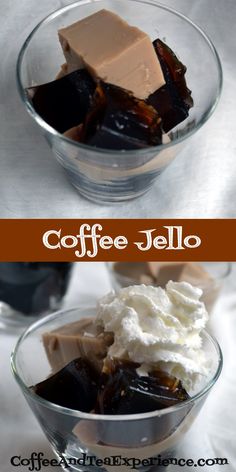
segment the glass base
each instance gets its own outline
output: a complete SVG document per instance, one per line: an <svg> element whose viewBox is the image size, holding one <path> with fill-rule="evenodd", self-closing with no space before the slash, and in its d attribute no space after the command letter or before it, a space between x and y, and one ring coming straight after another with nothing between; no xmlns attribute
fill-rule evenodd
<svg viewBox="0 0 236 472"><path fill-rule="evenodd" d="M159 174L156 174L155 177L149 175L147 176L136 176L131 179L116 181L110 181L106 183L102 183L90 181L85 177L65 168L65 171L70 182L82 196L88 200L98 204L117 204L138 198L145 194L149 191Z"/></svg>
<svg viewBox="0 0 236 472"><path fill-rule="evenodd" d="M111 470L114 469L114 471L118 469L118 467L110 467L107 469L104 467L99 467L95 465L91 466L82 466L78 465L74 466L70 465L62 465L62 469L66 471L73 472L106 472ZM131 472L135 470L138 472L166 472L171 470L171 464L166 466L159 465L157 464L158 465L144 466L136 467L135 469L131 466L126 468L120 467L119 469L123 472L126 470ZM66 461L67 458L64 454L63 457ZM169 458L167 457L169 456L162 457L166 459ZM173 458L173 453L171 455Z"/></svg>
<svg viewBox="0 0 236 472"><path fill-rule="evenodd" d="M136 470L139 472L153 472L158 471L160 472L170 470L172 464L165 466L160 464L162 460L170 458L177 457L177 449L172 449L166 450L163 454L159 454L154 457L150 458L150 463L147 465L137 465L136 464L134 468L130 462L130 466L125 466L121 464L116 466L112 464L106 468L105 464L101 466L96 465L96 459L100 459L97 457L89 450L84 448L78 451L78 444L69 443L65 451L59 455L55 450L57 456L64 459L65 463L66 464L62 465L63 470L71 472L105 472L113 470L118 470L130 472ZM86 458L82 464L78 464L72 463L74 458L74 462L80 459L81 463L84 457ZM89 464L91 456L93 463ZM124 447L124 457L126 457L126 453ZM147 459L146 457L143 459Z"/></svg>

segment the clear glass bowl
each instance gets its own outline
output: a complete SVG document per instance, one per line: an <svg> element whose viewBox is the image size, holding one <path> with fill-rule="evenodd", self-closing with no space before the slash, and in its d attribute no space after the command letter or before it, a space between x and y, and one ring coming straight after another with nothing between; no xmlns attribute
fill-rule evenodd
<svg viewBox="0 0 236 472"><path fill-rule="evenodd" d="M175 157L189 137L195 133L207 120L214 110L218 101L222 86L222 71L218 55L212 43L202 30L181 14L152 0L82 0L54 12L36 26L25 42L20 52L17 64L17 79L19 91L22 99L33 119L37 122L57 159L64 168L71 182L83 196L96 202L110 203L128 200L140 196L149 189L158 176ZM93 13L104 8L111 10L118 14L131 24L140 28L148 34L153 41L158 37L166 42L174 51L187 67L186 77L188 86L192 91L194 106L190 111L189 117L170 132L171 143L140 150L120 151L113 151L95 148L75 142L58 133L41 118L35 111L26 93L25 88L54 80L58 73L61 65L65 60L58 39L57 30Z"/></svg>
<svg viewBox="0 0 236 472"><path fill-rule="evenodd" d="M232 268L231 263L221 262L196 262L197 266L201 266L208 277L196 278L191 277L189 280L187 276L185 281L202 289L203 293L201 299L205 304L208 312L211 312L218 298L226 278L230 275ZM141 283L138 276L140 272L140 263L130 262L124 264L122 274L122 267L118 272L115 268L117 264L121 264L123 263L109 262L107 264L108 270L114 290L118 290L123 287L127 287L133 285ZM169 273L169 280L178 281L175 271ZM130 271L129 275L125 275L124 269L128 267ZM146 279L144 283L154 284L150 278L150 283ZM138 264L137 272L137 276L135 276L136 264ZM171 262L171 267L179 263ZM158 286L158 276L156 284Z"/></svg>
<svg viewBox="0 0 236 472"><path fill-rule="evenodd" d="M73 460L73 464L64 470L71 471L113 470L113 468L101 463L95 467L87 464L82 465L83 455L94 456L103 461L105 457L118 456L136 458L139 470L150 470L147 466L147 459L153 458L154 462L159 453L164 457L176 457L176 451L180 442L191 426L211 389L220 375L222 364L222 355L218 342L205 331L203 333L203 347L211 364L209 375L202 381L194 395L188 400L168 408L147 413L128 415L101 415L86 413L61 407L45 400L34 393L29 387L46 379L51 373L51 368L42 343L42 335L64 325L95 314L95 308L76 308L70 310L58 312L35 323L25 332L19 340L12 355L11 363L13 373L27 401L38 420L54 451L58 457ZM122 467L118 470L130 470L130 467Z"/></svg>
<svg viewBox="0 0 236 472"><path fill-rule="evenodd" d="M16 329L23 329L37 319L60 309L70 284L73 269L73 264L68 262L7 262L0 262L0 325Z"/></svg>

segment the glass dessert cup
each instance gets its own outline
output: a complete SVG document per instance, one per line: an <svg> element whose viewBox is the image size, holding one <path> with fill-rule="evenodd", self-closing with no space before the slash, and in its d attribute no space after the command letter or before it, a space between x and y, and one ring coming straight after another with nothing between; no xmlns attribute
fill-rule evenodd
<svg viewBox="0 0 236 472"><path fill-rule="evenodd" d="M205 304L206 308L209 313L211 312L219 296L224 284L225 280L231 272L232 267L231 263L223 262L195 262L199 264L209 276L208 278L199 278L194 282L193 278L190 280L186 277L185 281L197 286L197 287L202 289L203 293L201 299ZM116 291L122 288L142 283L137 276L135 278L135 264L138 264L139 268L141 263L127 263L131 269L132 264L134 264L133 275L126 275L120 271L115 270L116 262L107 262L107 266L113 289ZM172 276L171 271L168 274L169 279L176 281L174 273ZM150 281L151 285L158 285L158 277L157 280L157 284ZM143 282L147 284L147 281Z"/></svg>
<svg viewBox="0 0 236 472"><path fill-rule="evenodd" d="M0 262L0 323L5 327L17 329L23 329L39 318L59 310L62 306L64 298L68 290L72 275L73 267L73 263L41 262L32 263L14 262Z"/></svg>
<svg viewBox="0 0 236 472"><path fill-rule="evenodd" d="M34 393L30 387L46 379L50 375L51 370L42 341L42 335L79 319L95 315L95 308L75 308L46 317L33 324L20 338L12 355L11 365L13 373L28 403L39 422L53 449L57 456L66 460L68 466L65 470L76 471L91 470L114 470L114 464L109 466L108 462L103 463L105 457L118 456L136 459L136 466L141 470L150 470L150 464L156 465L155 460L159 453L164 457L175 457L178 445L196 417L198 413L220 374L222 366L222 355L218 342L205 331L202 336L204 349L212 365L208 377L203 380L189 400L184 401L168 408L147 413L128 415L101 415L82 412L59 406L45 400ZM85 456L96 456L98 464L83 463ZM124 465L116 466L121 470L131 469Z"/></svg>
<svg viewBox="0 0 236 472"><path fill-rule="evenodd" d="M70 181L84 197L96 202L109 203L123 201L135 198L145 193L151 186L159 175L175 157L187 141L208 119L214 111L220 95L222 84L222 71L218 55L212 43L200 28L178 12L152 1L141 0L99 0L95 2L91 0L83 0L67 6L53 13L36 26L25 42L20 52L17 65L17 79L20 95L26 107L33 119L37 122L57 159L65 170ZM54 80L58 73L61 65L65 60L57 36L57 30L93 13L104 8L111 10L119 15L131 25L137 26L148 34L152 41L158 37L168 44L187 67L186 79L187 85L192 91L194 106L190 111L188 118L168 133L171 142L164 144L143 149L124 151L114 151L97 148L70 140L56 131L43 120L35 111L25 89L29 87L45 83Z"/></svg>

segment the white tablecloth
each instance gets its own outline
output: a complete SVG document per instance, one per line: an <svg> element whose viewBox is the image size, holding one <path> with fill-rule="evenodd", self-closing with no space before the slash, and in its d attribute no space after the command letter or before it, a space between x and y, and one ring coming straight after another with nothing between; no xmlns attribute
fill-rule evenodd
<svg viewBox="0 0 236 472"><path fill-rule="evenodd" d="M191 458L195 459L220 457L229 459L229 466L214 466L208 469L217 472L235 472L236 466L235 432L236 428L236 408L235 404L236 392L235 360L236 318L236 264L234 264L232 273L228 280L212 315L209 329L215 334L223 350L224 365L222 374L207 400L198 418L187 435L183 444L180 457ZM38 452L42 451L47 458L53 457L49 445L10 372L9 358L17 339L17 334L8 332L3 329L0 332L0 370L1 374L0 389L0 468L1 472L27 472L27 467L19 467L15 468L10 465L10 458L15 455L19 455L23 458L29 457L32 451ZM101 263L78 263L74 275L73 281L64 306L69 307L81 304L95 304L96 300L110 289L110 281L105 266ZM43 471L54 472L62 469L46 467ZM203 472L207 472L208 467L200 468ZM189 468L180 468L185 472L189 472ZM178 468L173 468L173 472L177 472ZM172 468L167 471L172 472Z"/></svg>
<svg viewBox="0 0 236 472"><path fill-rule="evenodd" d="M1 27L0 32L0 62L1 66L0 85L0 103L1 107L0 124L0 217L22 217L31 218L42 217L67 218L110 217L114 218L153 217L236 217L235 201L236 197L236 170L235 147L236 103L235 85L236 67L235 53L236 35L235 21L236 15L236 0L162 0L168 5L180 10L200 25L211 37L220 55L224 71L224 89L220 104L212 118L193 139L190 147L185 149L160 177L150 192L139 200L114 206L99 206L84 200L68 182L62 170L52 155L38 128L27 114L17 94L15 79L15 62L21 45L29 32L46 14L70 2L69 0L0 0Z"/></svg>

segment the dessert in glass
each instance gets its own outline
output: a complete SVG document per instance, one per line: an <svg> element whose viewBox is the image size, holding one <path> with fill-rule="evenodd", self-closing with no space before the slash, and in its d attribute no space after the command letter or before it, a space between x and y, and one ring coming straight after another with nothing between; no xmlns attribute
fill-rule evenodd
<svg viewBox="0 0 236 472"><path fill-rule="evenodd" d="M202 289L202 295L201 300L204 302L208 312L211 312L219 296L224 284L225 280L229 275L231 271L231 264L222 262L165 262L151 261L149 262L117 262L107 263L107 267L111 278L112 285L115 290L119 290L121 287L125 287L136 284L144 284L164 287L170 279L176 282L186 281L193 285Z"/></svg>
<svg viewBox="0 0 236 472"><path fill-rule="evenodd" d="M96 470L111 470L115 467L125 471L131 467L124 460L130 458L141 471L157 464L159 454L164 458L177 457L178 445L191 426L211 389L220 375L222 364L222 354L217 341L208 334L205 328L208 318L204 303L200 301L201 290L185 282L177 283L169 281L165 289L142 285L123 288L119 293L111 292L99 301L97 308L78 308L47 317L31 326L19 340L12 356L12 367L14 375L28 402L58 457L63 458L65 470L93 470L95 464L88 461L95 460ZM40 360L35 364L35 357Z"/></svg>
<svg viewBox="0 0 236 472"><path fill-rule="evenodd" d="M39 24L32 32L21 49L17 66L17 77L20 94L29 112L40 126L56 157L65 169L70 180L82 195L94 201L107 203L128 200L141 195L148 190L161 172L174 158L189 137L199 129L212 113L218 101L222 84L222 73L219 58L212 43L200 29L184 16L171 9L151 1L124 0L107 2L86 0L69 5L53 13Z"/></svg>
<svg viewBox="0 0 236 472"><path fill-rule="evenodd" d="M48 314L59 309L68 287L71 275L72 268L72 264L68 262L0 262L0 322L6 325L18 327L23 327L31 323L40 316Z"/></svg>

